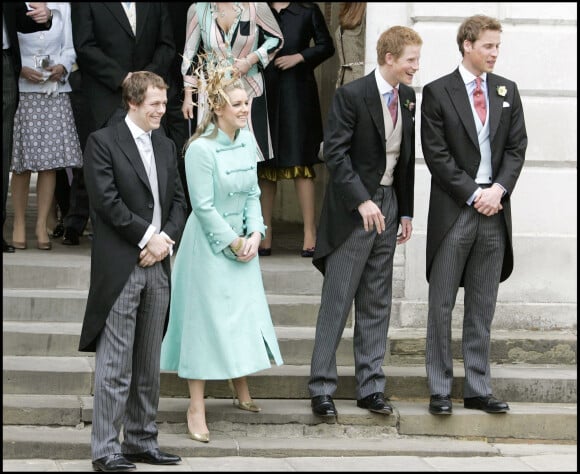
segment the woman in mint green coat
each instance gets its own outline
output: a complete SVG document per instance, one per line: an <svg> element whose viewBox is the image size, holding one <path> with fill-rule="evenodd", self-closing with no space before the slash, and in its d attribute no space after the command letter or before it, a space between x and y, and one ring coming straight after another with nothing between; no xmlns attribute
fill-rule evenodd
<svg viewBox="0 0 580 474"><path fill-rule="evenodd" d="M260 410L250 397L246 375L271 367L272 361L279 365L283 363L265 295L257 253L259 244L265 233L259 198L260 192L257 182L256 164L257 150L252 133L245 128L249 112L248 97L241 82L224 79L222 71L221 82L208 81L208 113L189 142L185 156L186 175L192 207L174 262L169 323L162 345L161 370L177 371L179 377L188 379L190 399L187 415L188 433L196 441L209 442L209 434L205 418L204 389L206 380L229 379L240 409L256 412Z"/></svg>

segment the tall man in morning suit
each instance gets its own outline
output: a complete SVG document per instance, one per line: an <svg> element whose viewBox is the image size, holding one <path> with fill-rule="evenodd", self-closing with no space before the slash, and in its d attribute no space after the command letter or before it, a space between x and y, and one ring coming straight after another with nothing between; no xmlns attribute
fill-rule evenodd
<svg viewBox="0 0 580 474"><path fill-rule="evenodd" d="M421 136L424 159L432 175L427 230L427 261L426 276L429 283L429 300L426 348L426 368L430 394L429 412L436 415L452 414L453 362L451 348L451 318L459 286L464 287L464 307L462 344L465 373L463 389L464 407L492 413L505 413L510 409L507 403L494 397L492 391L490 365L490 333L500 281L507 279L513 270L512 229L510 199L524 163L527 140L522 104L517 86L514 82L492 73L499 53L501 24L495 19L480 14L466 19L459 27L457 41L463 59L457 70L424 86L421 109Z"/></svg>
<svg viewBox="0 0 580 474"><path fill-rule="evenodd" d="M357 406L384 415L392 414L392 407L384 400L385 378L382 366L386 349L392 299L393 259L397 243L402 244L412 236L415 152L414 112L415 92L410 86L418 69L422 39L413 29L396 25L381 34L377 43L378 66L373 72L336 90L326 127L323 148L327 167L330 175L320 219L313 263L324 275L320 309L318 316L309 384L312 412L319 416L335 416L337 412L332 397L338 386L336 352L354 299L355 303L354 351ZM396 235L400 224L402 233Z"/></svg>
<svg viewBox="0 0 580 474"><path fill-rule="evenodd" d="M186 204L178 168L175 143L162 134L157 133L167 106L167 85L161 77L148 71L136 71L123 82L123 99L128 112L123 120L92 133L87 140L84 156L84 176L90 201L93 232L90 286L79 346L80 351L95 352L95 378L91 446L93 469L103 471L127 471L135 468L134 461L153 464L178 464L180 457L159 451L156 419L160 389L160 350L168 313L170 294L170 255L182 234L186 215ZM122 426L123 442L119 441Z"/></svg>
<svg viewBox="0 0 580 474"><path fill-rule="evenodd" d="M72 2L71 13L74 46L77 54L77 62L82 75L82 90L85 95L89 123L88 127L90 132L122 120L125 115L121 94L123 81L133 71L147 70L157 74L167 81L171 65L176 54L172 25L168 10L168 4L160 2ZM82 170L73 173L71 188L69 213L64 218L65 231L63 245L79 245L79 238L85 229L89 216L89 204L84 183Z"/></svg>

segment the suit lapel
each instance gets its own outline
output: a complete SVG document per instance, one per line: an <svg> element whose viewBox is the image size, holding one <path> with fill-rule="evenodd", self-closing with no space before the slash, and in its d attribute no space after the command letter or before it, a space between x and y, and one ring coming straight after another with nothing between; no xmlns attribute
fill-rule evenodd
<svg viewBox="0 0 580 474"><path fill-rule="evenodd" d="M118 145L123 152L127 157L141 181L146 185L149 190L151 190L149 180L135 141L128 127L124 121L123 121L118 124L117 128L118 136L117 134Z"/></svg>
<svg viewBox="0 0 580 474"><path fill-rule="evenodd" d="M372 72L365 77L366 87L365 97L364 99L370 115L375 126L381 138L383 146L386 153L386 142L384 118L382 109L382 105L380 101L384 100L379 93L374 74L374 72Z"/></svg>
<svg viewBox="0 0 580 474"><path fill-rule="evenodd" d="M112 14L112 15L119 23L128 34L132 37L136 36L134 35L126 13L123 7L120 2L103 2L103 4ZM137 2L135 6L138 11L139 2ZM137 20L137 26L139 23Z"/></svg>
<svg viewBox="0 0 580 474"><path fill-rule="evenodd" d="M502 84L499 84L495 75L488 73L487 78L487 82L489 101L490 138L490 142L492 142L498 129L500 117L502 112L503 102L504 98L497 93L497 87Z"/></svg>
<svg viewBox="0 0 580 474"><path fill-rule="evenodd" d="M446 85L446 89L457 112L459 118L473 143L478 147L479 145L475 123L473 118L473 114L465 86L465 85L457 68L451 76L450 81Z"/></svg>
<svg viewBox="0 0 580 474"><path fill-rule="evenodd" d="M136 12L136 39L138 42L143 33L146 23L146 18L149 12L150 8L150 2L135 2Z"/></svg>

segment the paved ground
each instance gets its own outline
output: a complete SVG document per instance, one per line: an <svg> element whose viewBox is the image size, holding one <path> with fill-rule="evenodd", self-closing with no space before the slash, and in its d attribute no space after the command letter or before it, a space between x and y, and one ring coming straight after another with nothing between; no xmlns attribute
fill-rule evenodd
<svg viewBox="0 0 580 474"><path fill-rule="evenodd" d="M343 457L300 457L278 458L248 457L185 457L180 465L160 467L137 463L137 472L255 472L259 471L270 472L274 471L285 472L450 472L577 472L577 445L535 444L496 444L501 450L503 456L485 457L433 457L399 456ZM30 459L28 460L3 460L3 472L91 472L92 468L90 460L64 460Z"/></svg>

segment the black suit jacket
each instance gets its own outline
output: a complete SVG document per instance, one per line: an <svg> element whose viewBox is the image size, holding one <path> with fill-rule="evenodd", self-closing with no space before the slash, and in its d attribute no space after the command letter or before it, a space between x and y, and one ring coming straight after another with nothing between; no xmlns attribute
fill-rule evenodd
<svg viewBox="0 0 580 474"><path fill-rule="evenodd" d="M78 3L74 2L71 7L74 46L77 53L77 61L83 75L83 87L92 116L92 130L101 128L113 114L116 109L122 107L122 82L129 72L144 70L153 72L168 80L169 69L176 53L171 20L169 16L166 4L158 2L136 2L136 11L137 33L133 34L128 18L120 2L96 2Z"/></svg>
<svg viewBox="0 0 580 474"><path fill-rule="evenodd" d="M426 276L428 282L433 259L444 237L456 220L465 203L478 187L475 180L481 158L475 124L467 91L458 68L454 72L434 81L423 88L421 111L421 138L424 157L432 176L427 231L427 257ZM508 239L502 266L501 281L507 280L513 269L512 230L510 196L513 191L524 163L527 140L523 109L517 86L514 82L489 72L487 78L489 101L489 119L493 181L502 185L507 191L502 200L503 213ZM505 96L500 95L501 86L505 87Z"/></svg>
<svg viewBox="0 0 580 474"><path fill-rule="evenodd" d="M325 257L344 242L356 226L362 226L362 219L357 208L363 202L372 198L379 186L386 167L386 142L382 100L373 71L366 76L349 83L336 90L330 111L324 137L324 156L330 176L326 191L318 228L316 247L313 263L323 274ZM400 84L399 95L403 133L399 158L395 168L393 185L397 197L399 218L403 216L413 217L414 201L414 177L415 155L414 107L407 108L402 104L415 102L415 91L410 87Z"/></svg>
<svg viewBox="0 0 580 474"><path fill-rule="evenodd" d="M84 155L84 176L91 206L91 219L93 232L90 287L79 347L79 351L95 351L95 339L103 327L111 308L139 260L140 249L138 245L153 219L153 196L144 166L136 144L126 123L122 122L101 129L89 135ZM162 225L162 230L178 244L185 223L186 205L177 163L176 147L173 141L159 133L153 132L152 142L157 172ZM162 262L170 282L170 257Z"/></svg>

